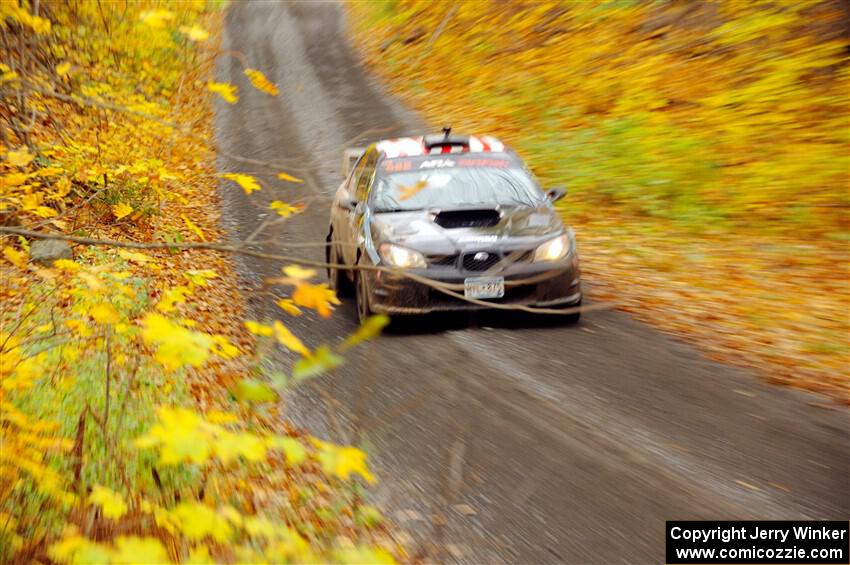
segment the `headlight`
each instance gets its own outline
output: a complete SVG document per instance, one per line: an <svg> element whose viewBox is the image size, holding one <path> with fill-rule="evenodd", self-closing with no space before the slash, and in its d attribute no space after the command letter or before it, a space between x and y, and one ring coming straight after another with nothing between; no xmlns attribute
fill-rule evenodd
<svg viewBox="0 0 850 565"><path fill-rule="evenodd" d="M385 243L379 246L380 255L384 261L390 265L404 268L419 267L426 267L426 262L424 256L419 252L392 244Z"/></svg>
<svg viewBox="0 0 850 565"><path fill-rule="evenodd" d="M533 259L534 262L556 261L565 258L571 250L571 239L568 234L565 234L541 244L535 251Z"/></svg>

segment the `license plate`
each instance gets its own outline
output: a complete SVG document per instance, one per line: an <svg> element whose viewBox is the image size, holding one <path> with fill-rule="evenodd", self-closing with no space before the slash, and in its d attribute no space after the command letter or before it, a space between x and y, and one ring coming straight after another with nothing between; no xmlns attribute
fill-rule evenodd
<svg viewBox="0 0 850 565"><path fill-rule="evenodd" d="M472 277L464 279L464 295L468 298L482 299L499 298L504 296L504 277Z"/></svg>

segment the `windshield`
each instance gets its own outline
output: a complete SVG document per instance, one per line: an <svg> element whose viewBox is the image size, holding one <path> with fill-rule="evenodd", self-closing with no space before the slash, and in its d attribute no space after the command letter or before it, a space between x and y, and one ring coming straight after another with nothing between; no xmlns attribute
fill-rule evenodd
<svg viewBox="0 0 850 565"><path fill-rule="evenodd" d="M494 205L537 207L546 199L534 181L525 170L509 158L437 158L425 157L412 159L394 159L383 162L374 190L373 209L377 212L438 208L442 209Z"/></svg>

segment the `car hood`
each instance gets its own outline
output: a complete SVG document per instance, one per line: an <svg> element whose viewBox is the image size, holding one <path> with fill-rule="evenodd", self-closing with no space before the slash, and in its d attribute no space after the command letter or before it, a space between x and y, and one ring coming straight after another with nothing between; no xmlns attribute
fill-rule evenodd
<svg viewBox="0 0 850 565"><path fill-rule="evenodd" d="M530 246L564 232L563 223L553 209L545 205L535 208L522 206L518 207L502 207L497 209L499 216L491 225L470 227L443 227L436 222L437 211L429 210L373 214L371 219L372 237L377 242L391 242L406 246L428 253L448 253L468 249L494 246L517 247ZM445 210L441 212L462 212Z"/></svg>

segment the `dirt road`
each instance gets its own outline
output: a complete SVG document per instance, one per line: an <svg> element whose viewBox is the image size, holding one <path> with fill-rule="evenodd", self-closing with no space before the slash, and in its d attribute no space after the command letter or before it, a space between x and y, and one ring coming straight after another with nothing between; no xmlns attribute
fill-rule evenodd
<svg viewBox="0 0 850 565"><path fill-rule="evenodd" d="M848 411L813 408L814 397L761 384L753 375L706 360L692 349L617 312L592 312L576 327L558 327L494 315L461 320L426 318L408 332L384 337L354 353L339 372L297 390L286 402L292 418L318 435L349 442L358 433L370 453L380 482L373 499L414 538L438 540L444 549L435 558L464 562L663 563L663 524L666 519L850 518L850 451ZM221 157L221 169L255 174L267 188L247 198L233 183L224 186L224 222L235 238L246 238L264 218L269 200L308 201L307 212L272 230L273 240L259 248L321 260L323 249L296 246L325 239L329 199L340 182L341 148L375 138L423 131L423 123L391 99L367 77L348 44L341 7L328 3L293 4L233 2L227 16L223 48L238 51L282 88L278 98L251 89L236 58L223 56L217 66L218 79L239 85L240 103L217 107L216 134L225 151L258 160L284 162L286 172L309 181L302 185L280 182L269 169ZM311 345L335 341L355 327L353 306L345 303L328 321L307 316L286 322ZM246 287L253 289L257 316L279 316L269 296L259 294L262 278L279 273L280 264L240 258ZM291 360L283 353L269 364L287 366ZM329 411L325 397L334 398L339 404Z"/></svg>

